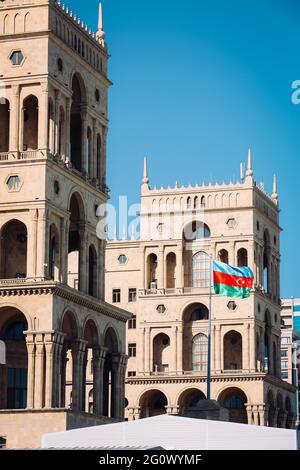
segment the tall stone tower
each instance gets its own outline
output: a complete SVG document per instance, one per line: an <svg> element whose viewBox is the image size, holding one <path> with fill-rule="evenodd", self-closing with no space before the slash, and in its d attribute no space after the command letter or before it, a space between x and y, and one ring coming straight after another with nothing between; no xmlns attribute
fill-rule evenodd
<svg viewBox="0 0 300 470"><path fill-rule="evenodd" d="M253 176L251 151L249 152L247 170L237 183L179 186L158 189L150 187L146 160L141 190L141 209L140 216L141 236L139 240L113 241L108 244L106 256L106 300L129 310L136 316L128 323L127 340L129 357L126 384L126 412L129 420L164 413L181 413L206 397L208 348L208 325L210 298L210 259L217 259L233 266L250 266L255 274L255 286L249 299L234 299L212 295L212 368L211 397L229 410L231 420L251 424L284 427L293 427L295 417L293 387L281 381L280 370L280 238L279 213L276 177L272 195L268 195L262 186L256 183Z"/></svg>
<svg viewBox="0 0 300 470"><path fill-rule="evenodd" d="M6 364L0 367L0 438L10 447L39 447L42 433L101 423L113 418L122 420L124 407L125 341L125 324L130 314L104 302L104 243L96 237L97 207L109 198L106 183L106 140L108 127L107 96L111 83L107 77L108 54L102 20L102 9L100 4L98 32L94 33L68 8L53 0L5 0L0 2L0 230L0 338L6 345ZM87 369L90 385L88 393L86 385ZM66 387L72 390L67 397Z"/></svg>

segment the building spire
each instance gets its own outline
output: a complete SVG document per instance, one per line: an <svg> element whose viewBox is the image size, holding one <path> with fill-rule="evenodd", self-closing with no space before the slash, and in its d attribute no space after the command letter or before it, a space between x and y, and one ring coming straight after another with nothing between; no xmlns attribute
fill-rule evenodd
<svg viewBox="0 0 300 470"><path fill-rule="evenodd" d="M144 160L144 167L143 178L142 182L143 184L147 184L147 186L149 182L148 173L147 157L145 157Z"/></svg>
<svg viewBox="0 0 300 470"><path fill-rule="evenodd" d="M272 198L277 204L278 200L277 183L277 178L276 174L274 174L273 185L273 191Z"/></svg>
<svg viewBox="0 0 300 470"><path fill-rule="evenodd" d="M248 177L252 177L253 176L252 161L252 153L250 148L249 147L248 156L248 160L246 176Z"/></svg>
<svg viewBox="0 0 300 470"><path fill-rule="evenodd" d="M102 4L100 1L99 5L98 24L98 30L96 34L96 37L98 41L104 45L105 35L105 33L103 29L103 13Z"/></svg>

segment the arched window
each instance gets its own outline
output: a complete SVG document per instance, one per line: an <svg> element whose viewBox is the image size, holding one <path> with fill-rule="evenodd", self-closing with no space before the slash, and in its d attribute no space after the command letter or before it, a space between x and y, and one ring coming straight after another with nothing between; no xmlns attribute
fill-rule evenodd
<svg viewBox="0 0 300 470"><path fill-rule="evenodd" d="M0 274L2 279L15 279L26 278L27 274L27 227L20 221L16 220L12 220L2 227L1 234L1 255Z"/></svg>
<svg viewBox="0 0 300 470"><path fill-rule="evenodd" d="M55 269L56 251L56 244L55 237L53 237L50 244L50 279L55 279Z"/></svg>
<svg viewBox="0 0 300 470"><path fill-rule="evenodd" d="M192 355L192 370L195 371L206 372L207 370L208 348L208 339L206 335L202 334L199 334L193 338Z"/></svg>
<svg viewBox="0 0 300 470"><path fill-rule="evenodd" d="M23 120L24 124L23 135L23 151L32 150L37 150L38 146L38 124L39 120L38 111L38 99L34 96L31 95L24 100L23 107L24 111L23 112Z"/></svg>
<svg viewBox="0 0 300 470"><path fill-rule="evenodd" d="M224 370L243 370L242 359L243 349L242 338L241 334L236 331L229 331L224 337Z"/></svg>
<svg viewBox="0 0 300 470"><path fill-rule="evenodd" d="M210 287L211 270L211 266L210 257L204 252L197 252L193 257L193 287L206 287L204 288Z"/></svg>
<svg viewBox="0 0 300 470"><path fill-rule="evenodd" d="M147 261L147 272L148 284L148 288L151 289L156 283L157 285L157 256L153 253L149 255Z"/></svg>
<svg viewBox="0 0 300 470"><path fill-rule="evenodd" d="M238 267L247 267L248 265L248 253L246 249L244 248L242 248L238 250L237 257L238 263Z"/></svg>
<svg viewBox="0 0 300 470"><path fill-rule="evenodd" d="M86 170L89 176L93 175L92 174L92 132L89 126L87 132L86 152Z"/></svg>
<svg viewBox="0 0 300 470"><path fill-rule="evenodd" d="M82 136L83 131L82 122L82 117L81 113L82 105L84 101L85 89L84 84L82 80L78 75L74 75L72 83L72 91L71 120L71 127L70 125L71 133L71 162L74 168L80 172L82 171L82 162L86 160L84 160L86 155L83 153L82 146L82 142L85 146L85 141L81 141L86 138Z"/></svg>
<svg viewBox="0 0 300 470"><path fill-rule="evenodd" d="M199 207L199 198L196 196L194 200L194 209L198 209Z"/></svg>
<svg viewBox="0 0 300 470"><path fill-rule="evenodd" d="M227 250L223 249L219 251L218 256L219 261L224 262L222 263L228 264L229 262L229 255Z"/></svg>
<svg viewBox="0 0 300 470"><path fill-rule="evenodd" d="M188 197L187 202L187 209L191 209L192 207L192 201L191 197Z"/></svg>
<svg viewBox="0 0 300 470"><path fill-rule="evenodd" d="M89 249L89 295L92 296L96 296L97 290L97 254L95 249L94 246L90 246Z"/></svg>
<svg viewBox="0 0 300 470"><path fill-rule="evenodd" d="M166 260L167 272L167 286L168 290L169 288L171 289L175 288L176 280L176 275L175 277L176 271L176 255L173 253L169 253L167 256Z"/></svg>
<svg viewBox="0 0 300 470"><path fill-rule="evenodd" d="M201 199L201 208L205 208L206 207L206 203L205 196L202 196Z"/></svg>

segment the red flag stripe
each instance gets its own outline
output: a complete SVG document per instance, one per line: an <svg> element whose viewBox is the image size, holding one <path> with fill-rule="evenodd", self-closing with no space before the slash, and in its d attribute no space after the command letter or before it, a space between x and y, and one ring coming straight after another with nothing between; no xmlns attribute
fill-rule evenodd
<svg viewBox="0 0 300 470"><path fill-rule="evenodd" d="M218 271L214 271L214 283L222 284L235 287L244 288L250 288L250 290L253 286L254 278L248 278L241 276L236 276L228 274L223 273Z"/></svg>

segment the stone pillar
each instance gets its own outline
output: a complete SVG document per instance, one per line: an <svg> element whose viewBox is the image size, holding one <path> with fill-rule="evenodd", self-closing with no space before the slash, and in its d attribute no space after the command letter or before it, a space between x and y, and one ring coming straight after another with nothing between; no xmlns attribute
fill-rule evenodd
<svg viewBox="0 0 300 470"><path fill-rule="evenodd" d="M264 426L267 427L268 425L268 419L269 405L259 405L258 408L259 415L260 421L260 426Z"/></svg>
<svg viewBox="0 0 300 470"><path fill-rule="evenodd" d="M29 331L25 333L26 337L26 343L28 355L28 369L27 392L27 408L29 409L33 409L34 407L34 387L35 365L35 341L34 334Z"/></svg>
<svg viewBox="0 0 300 470"><path fill-rule="evenodd" d="M60 109L59 111L60 105L60 92L59 90L55 90L55 99L54 118L55 137L54 154L58 156L59 148L59 141L60 135L59 136L60 128L59 130L60 113Z"/></svg>
<svg viewBox="0 0 300 470"><path fill-rule="evenodd" d="M68 220L64 220L61 225L62 229L61 236L61 244L60 248L61 254L61 282L66 285L68 284L68 255L69 239L69 235L70 221Z"/></svg>
<svg viewBox="0 0 300 470"><path fill-rule="evenodd" d="M249 357L250 371L251 373L255 373L256 371L256 352L255 333L255 326L251 324L250 323L249 340Z"/></svg>
<svg viewBox="0 0 300 470"><path fill-rule="evenodd" d="M151 344L150 337L151 331L149 327L145 328L145 365L144 369L145 373L149 375L151 370L152 370L150 363L150 350Z"/></svg>
<svg viewBox="0 0 300 470"><path fill-rule="evenodd" d="M183 372L183 329L182 325L181 325L177 327L177 372L178 374L182 374Z"/></svg>
<svg viewBox="0 0 300 470"><path fill-rule="evenodd" d="M66 100L66 119L65 140L65 146L66 144L65 151L65 156L66 156L65 160L67 165L69 165L71 160L71 138L70 134L71 128L71 101L68 97Z"/></svg>
<svg viewBox="0 0 300 470"><path fill-rule="evenodd" d="M103 379L105 358L108 350L104 348L97 347L93 349L93 413L98 416L103 416Z"/></svg>
<svg viewBox="0 0 300 470"><path fill-rule="evenodd" d="M93 119L92 132L92 147L91 156L92 160L91 165L91 172L90 177L94 179L98 178L97 177L97 138L96 121L97 120Z"/></svg>
<svg viewBox="0 0 300 470"><path fill-rule="evenodd" d="M160 245L158 253L157 268L157 288L160 289L164 289L165 282L164 279L164 264L165 266L164 259L164 247Z"/></svg>
<svg viewBox="0 0 300 470"><path fill-rule="evenodd" d="M72 359L73 363L72 378L72 409L78 411L83 411L83 404L82 400L83 394L83 386L85 382L84 377L83 379L84 358L86 350L87 342L79 339L72 342Z"/></svg>
<svg viewBox="0 0 300 470"><path fill-rule="evenodd" d="M148 289L146 276L145 261L145 249L143 246L140 251L141 267L141 279L142 283L141 288L143 289Z"/></svg>
<svg viewBox="0 0 300 470"><path fill-rule="evenodd" d="M82 128L82 141L81 139L82 148L81 152L82 156L82 174L84 175L88 174L87 159L87 114L85 110L81 110Z"/></svg>
<svg viewBox="0 0 300 470"><path fill-rule="evenodd" d="M19 131L20 109L20 85L12 85L12 91L13 99L11 104L10 115L10 139L9 150L15 152L19 151Z"/></svg>
<svg viewBox="0 0 300 470"><path fill-rule="evenodd" d="M232 264L230 265L234 266L236 265L236 261L235 246L235 242L231 242L229 245L229 264Z"/></svg>
<svg viewBox="0 0 300 470"><path fill-rule="evenodd" d="M23 101L21 106L20 104L19 122L19 126L18 147L19 152L23 152L24 150L24 103Z"/></svg>
<svg viewBox="0 0 300 470"><path fill-rule="evenodd" d="M177 373L178 368L177 365L177 326L176 326L172 328L171 339L171 350L173 351L171 357L170 372L175 373Z"/></svg>
<svg viewBox="0 0 300 470"><path fill-rule="evenodd" d="M44 364L45 352L43 334L36 334L36 340L35 369L35 378L34 401L34 409L42 409L44 406L44 398L43 394L44 388Z"/></svg>
<svg viewBox="0 0 300 470"><path fill-rule="evenodd" d="M138 353L138 373L145 372L145 329L144 327L139 330Z"/></svg>
<svg viewBox="0 0 300 470"><path fill-rule="evenodd" d="M45 407L49 409L56 408L60 406L59 394L60 387L61 369L61 360L62 342L65 335L61 333L55 333L54 331L45 334L45 342L46 364L46 374L45 381L46 379L45 394Z"/></svg>
<svg viewBox="0 0 300 470"><path fill-rule="evenodd" d="M87 293L88 289L88 246L87 248L88 240L88 235L86 231L86 227L82 226L79 231L80 237L80 245L79 268L79 290L84 293Z"/></svg>
<svg viewBox="0 0 300 470"><path fill-rule="evenodd" d="M246 404L247 417L248 421L248 425L252 425L253 424L253 420L252 417L253 417L252 412L252 405L250 404Z"/></svg>
<svg viewBox="0 0 300 470"><path fill-rule="evenodd" d="M259 417L259 409L258 405L254 405L252 406L253 410L254 424L254 425L258 426L260 422Z"/></svg>
<svg viewBox="0 0 300 470"><path fill-rule="evenodd" d="M183 249L183 245L181 241L178 245L176 252L176 259L175 278L175 288L178 289L182 289L184 286L184 282L182 274L182 265Z"/></svg>
<svg viewBox="0 0 300 470"><path fill-rule="evenodd" d="M38 134L38 142L39 140L38 146L40 150L46 151L48 144L48 109L49 105L48 94L48 82L42 84L41 91L39 106L39 111Z"/></svg>

